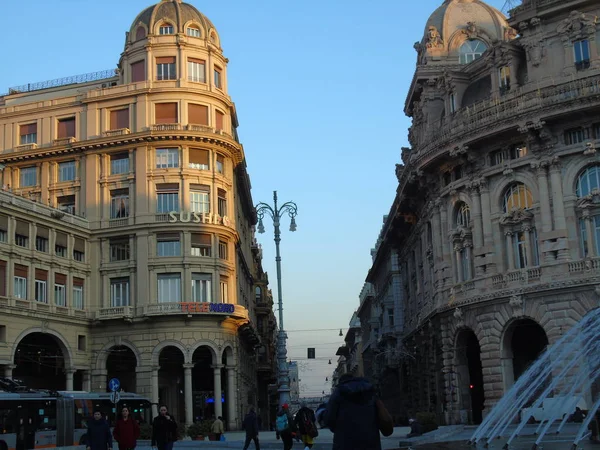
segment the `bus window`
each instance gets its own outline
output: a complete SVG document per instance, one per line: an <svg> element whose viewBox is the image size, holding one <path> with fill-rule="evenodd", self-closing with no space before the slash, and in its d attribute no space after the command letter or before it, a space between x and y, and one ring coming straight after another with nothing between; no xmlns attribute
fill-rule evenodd
<svg viewBox="0 0 600 450"><path fill-rule="evenodd" d="M16 432L17 420L16 402L8 400L9 401L0 401L0 434L10 434Z"/></svg>
<svg viewBox="0 0 600 450"><path fill-rule="evenodd" d="M35 417L34 424L37 431L45 431L56 430L56 400L43 400L39 401L32 401L29 406L33 416Z"/></svg>

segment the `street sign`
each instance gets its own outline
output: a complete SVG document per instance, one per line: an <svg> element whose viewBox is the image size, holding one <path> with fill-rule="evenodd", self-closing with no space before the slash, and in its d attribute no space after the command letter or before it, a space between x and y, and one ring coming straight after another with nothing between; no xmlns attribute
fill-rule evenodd
<svg viewBox="0 0 600 450"><path fill-rule="evenodd" d="M113 392L119 391L120 387L120 382L118 378L112 378L109 382L109 389Z"/></svg>
<svg viewBox="0 0 600 450"><path fill-rule="evenodd" d="M110 393L110 399L113 404L117 404L120 400L120 392L114 391Z"/></svg>

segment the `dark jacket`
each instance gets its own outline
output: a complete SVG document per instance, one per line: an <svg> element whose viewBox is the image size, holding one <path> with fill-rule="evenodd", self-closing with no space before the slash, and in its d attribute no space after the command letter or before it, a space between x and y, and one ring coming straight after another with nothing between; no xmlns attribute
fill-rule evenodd
<svg viewBox="0 0 600 450"><path fill-rule="evenodd" d="M178 440L177 431L177 423L172 415L169 420L165 416L159 415L153 420L151 446L161 446L167 443L174 442Z"/></svg>
<svg viewBox="0 0 600 450"><path fill-rule="evenodd" d="M381 446L374 388L365 378L351 378L339 384L330 398L325 415L325 422L334 434L333 450L381 450Z"/></svg>
<svg viewBox="0 0 600 450"><path fill-rule="evenodd" d="M253 437L258 435L259 428L258 423L257 415L254 411L250 411L244 418L242 426L246 433L246 436Z"/></svg>
<svg viewBox="0 0 600 450"><path fill-rule="evenodd" d="M90 450L106 450L112 447L112 438L109 425L104 419L96 420L92 419L87 422L87 430L86 445L92 449Z"/></svg>
<svg viewBox="0 0 600 450"><path fill-rule="evenodd" d="M140 435L140 428L136 420L131 417L130 416L126 422L122 417L118 420L114 429L113 434L115 441L117 441L120 449L132 449L136 447L138 439Z"/></svg>
<svg viewBox="0 0 600 450"><path fill-rule="evenodd" d="M314 414L313 410L307 407L303 407L296 413L295 421L297 428L301 435L307 435L309 430L306 429L306 421L308 420L314 424L316 421L315 412Z"/></svg>
<svg viewBox="0 0 600 450"><path fill-rule="evenodd" d="M278 436L282 434L290 434L297 431L297 428L293 417L289 410L287 412L282 409L280 409L277 414L278 417L283 415L286 414L287 416L288 425L288 429L282 432L281 433L276 431L276 436Z"/></svg>

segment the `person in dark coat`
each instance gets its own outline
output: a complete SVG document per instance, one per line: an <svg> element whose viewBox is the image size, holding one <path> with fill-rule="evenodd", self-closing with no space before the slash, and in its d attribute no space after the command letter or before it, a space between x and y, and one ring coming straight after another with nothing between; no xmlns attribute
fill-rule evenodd
<svg viewBox="0 0 600 450"><path fill-rule="evenodd" d="M162 405L159 409L159 415L153 420L152 429L152 435L151 446L156 447L160 450L172 450L174 442L176 442L178 438L177 424L173 416L169 414L166 406Z"/></svg>
<svg viewBox="0 0 600 450"><path fill-rule="evenodd" d="M243 449L243 450L247 450L249 446L251 441L253 440L255 445L256 450L260 450L260 445L258 436L259 432L258 420L257 415L253 407L251 407L249 411L245 417L242 426L245 431L246 435L245 443Z"/></svg>
<svg viewBox="0 0 600 450"><path fill-rule="evenodd" d="M118 442L119 450L133 450L137 445L137 440L140 435L140 427L136 420L130 416L130 411L128 407L122 407L121 416L117 422L113 432L114 439Z"/></svg>
<svg viewBox="0 0 600 450"><path fill-rule="evenodd" d="M411 418L410 420L409 418L410 433L405 436L408 438L417 437L422 435L423 433L421 424L416 420Z"/></svg>
<svg viewBox="0 0 600 450"><path fill-rule="evenodd" d="M381 450L380 427L389 428L391 423L391 418L385 410L385 423L380 423L378 407L385 409L376 397L374 388L368 380L354 376L350 374L345 374L340 378L339 383L329 400L325 414L325 424L334 433L333 450Z"/></svg>
<svg viewBox="0 0 600 450"><path fill-rule="evenodd" d="M87 431L86 446L87 450L112 450L112 438L109 425L103 417L102 412L96 409L93 414L93 419L89 420L87 424Z"/></svg>

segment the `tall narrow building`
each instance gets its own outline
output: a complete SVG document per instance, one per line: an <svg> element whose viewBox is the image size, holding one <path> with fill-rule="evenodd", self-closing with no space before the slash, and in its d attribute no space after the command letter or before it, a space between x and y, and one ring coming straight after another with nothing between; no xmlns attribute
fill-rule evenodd
<svg viewBox="0 0 600 450"><path fill-rule="evenodd" d="M116 70L15 87L0 98L0 307L0 361L6 377L20 378L31 387L106 391L109 378L118 377L124 389L148 396L155 403L166 403L176 416L187 423L214 414L224 416L230 430L237 428L248 404L269 409L258 400L270 398L266 386L257 383L257 353L273 352L271 326L257 333L256 304L264 308L268 281L260 263L262 257L253 235L256 220L244 150L238 139L236 108L228 94L227 65L217 30L207 17L182 0L163 0L141 12L132 23ZM262 379L272 380L273 365L262 365ZM269 321L272 315L261 311L262 320Z"/></svg>

